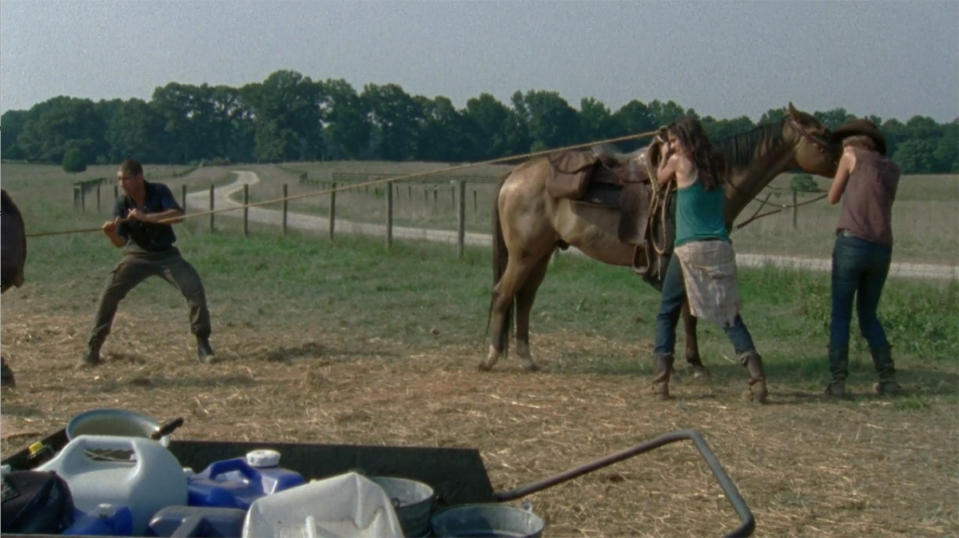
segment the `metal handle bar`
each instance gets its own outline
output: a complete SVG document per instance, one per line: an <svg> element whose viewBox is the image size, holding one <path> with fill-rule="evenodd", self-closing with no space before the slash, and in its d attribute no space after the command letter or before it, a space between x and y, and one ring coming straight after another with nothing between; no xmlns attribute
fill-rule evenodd
<svg viewBox="0 0 959 538"><path fill-rule="evenodd" d="M583 465L533 483L508 491L494 493L494 498L499 502L513 500L550 487L640 454L677 441L688 439L692 441L712 471L730 503L740 517L741 525L724 536L731 537L741 537L750 536L755 529L755 519L749 508L731 479L727 474L704 438L695 430L688 429L674 431Z"/></svg>

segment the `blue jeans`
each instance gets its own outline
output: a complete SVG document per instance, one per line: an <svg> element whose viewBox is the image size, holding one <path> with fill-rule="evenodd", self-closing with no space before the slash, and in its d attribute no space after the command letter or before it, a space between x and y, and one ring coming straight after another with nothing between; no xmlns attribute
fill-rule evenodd
<svg viewBox="0 0 959 538"><path fill-rule="evenodd" d="M831 352L843 354L848 353L849 337L853 299L855 295L860 330L871 350L881 350L889 347L884 330L877 316L877 308L890 265L891 255L891 248L855 237L839 235L836 240L832 258L831 292L832 300L829 347Z"/></svg>
<svg viewBox="0 0 959 538"><path fill-rule="evenodd" d="M675 345L675 331L686 294L680 261L673 255L669 261L662 285L662 296L660 309L656 319L654 355L673 356ZM732 343L737 356L747 352L755 352L755 347L750 334L738 313L732 325L724 326L723 330Z"/></svg>

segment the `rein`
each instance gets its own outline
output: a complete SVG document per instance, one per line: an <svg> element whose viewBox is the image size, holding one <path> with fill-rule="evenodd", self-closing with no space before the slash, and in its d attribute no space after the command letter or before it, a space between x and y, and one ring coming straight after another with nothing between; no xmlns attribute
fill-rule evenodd
<svg viewBox="0 0 959 538"><path fill-rule="evenodd" d="M787 118L790 126L799 133L801 137L811 142L817 149L821 153L825 154L830 150L832 146L829 142L818 136L810 133L791 115Z"/></svg>
<svg viewBox="0 0 959 538"><path fill-rule="evenodd" d="M823 194L815 198L794 204L784 205L780 205L775 209L763 213L759 213L766 204L767 206L768 197L764 200L754 214L747 220L734 226L734 229L737 230L742 228L753 221L763 217L775 214L788 209L795 208L810 204L826 198L827 194Z"/></svg>

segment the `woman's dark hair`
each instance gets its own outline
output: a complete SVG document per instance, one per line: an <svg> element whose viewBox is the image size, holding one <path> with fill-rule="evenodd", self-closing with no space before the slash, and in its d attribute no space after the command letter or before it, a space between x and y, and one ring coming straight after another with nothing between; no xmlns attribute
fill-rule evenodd
<svg viewBox="0 0 959 538"><path fill-rule="evenodd" d="M675 121L667 127L667 131L677 137L690 152L693 162L697 169L699 179L707 191L721 184L725 173L726 164L724 156L712 145L701 124L696 118L685 116Z"/></svg>

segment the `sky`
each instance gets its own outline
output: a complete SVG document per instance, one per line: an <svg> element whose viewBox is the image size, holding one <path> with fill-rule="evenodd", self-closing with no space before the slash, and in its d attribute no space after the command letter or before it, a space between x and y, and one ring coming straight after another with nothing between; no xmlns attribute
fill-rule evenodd
<svg viewBox="0 0 959 538"><path fill-rule="evenodd" d="M93 99L150 99L155 89L170 83L240 86L265 80L272 72L287 68L315 80L344 79L359 93L366 84L398 84L407 94L449 98L457 108L464 108L468 99L488 93L507 106L515 91L555 91L577 110L583 98L595 98L614 112L630 101L673 101L702 115L724 120L745 116L756 122L767 110L793 104L809 112L842 108L854 115L906 121L919 114L943 123L959 118L959 0L876 0L870 1L760 0L588 1L558 0L450 1L366 0L341 1L223 0L1 0L0 5L0 110L22 110L59 95Z"/></svg>

